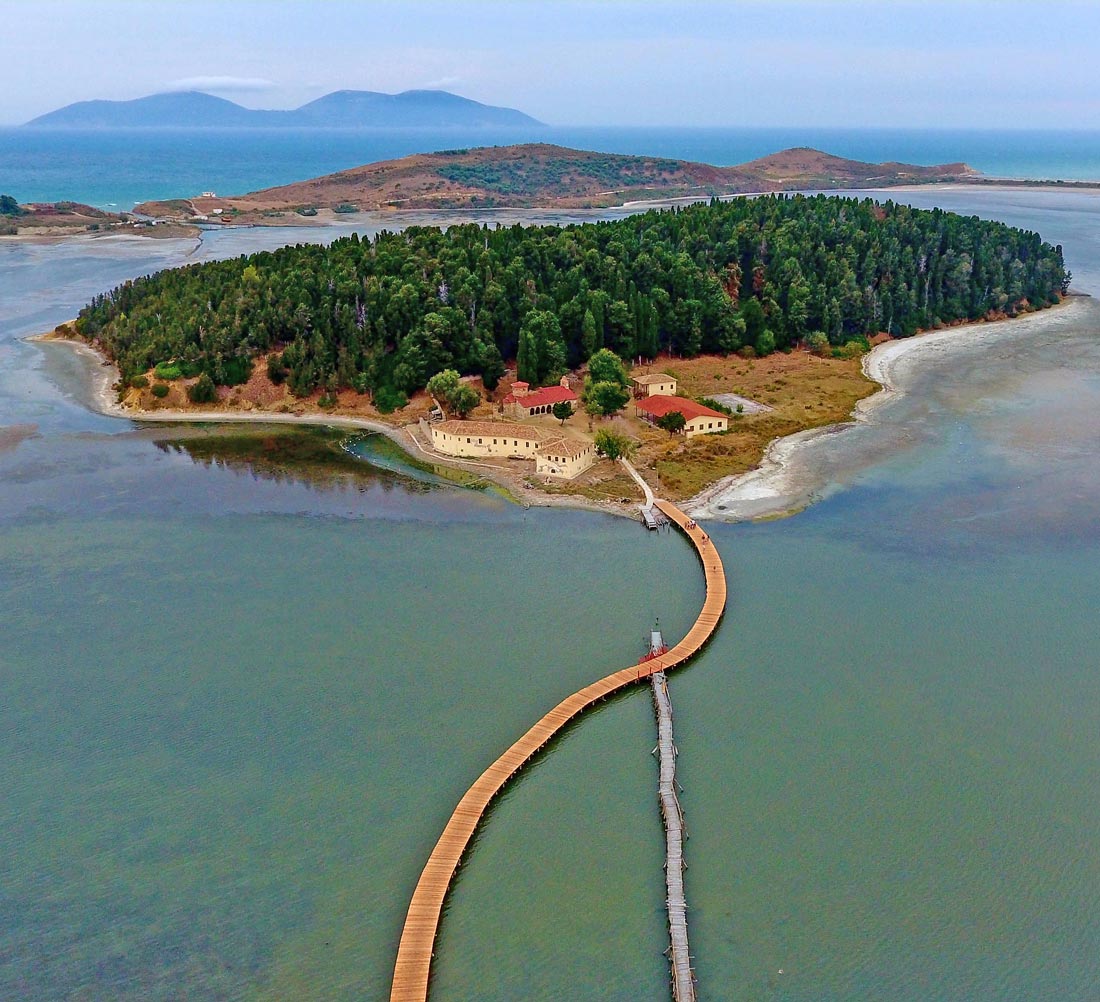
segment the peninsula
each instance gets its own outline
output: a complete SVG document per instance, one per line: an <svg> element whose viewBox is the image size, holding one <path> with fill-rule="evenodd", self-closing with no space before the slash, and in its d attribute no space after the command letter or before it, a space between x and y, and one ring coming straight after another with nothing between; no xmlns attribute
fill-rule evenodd
<svg viewBox="0 0 1100 1002"><path fill-rule="evenodd" d="M739 165L726 167L666 158L596 152L540 143L447 150L374 163L309 180L230 197L207 196L144 203L135 210L144 215L188 221L198 217L236 223L283 225L297 213L315 216L319 210L349 213L367 210L417 209L552 208L601 208L636 201L687 200L750 193L945 182L972 178L978 174L963 163L923 166L898 163L866 164L806 148L790 149Z"/></svg>

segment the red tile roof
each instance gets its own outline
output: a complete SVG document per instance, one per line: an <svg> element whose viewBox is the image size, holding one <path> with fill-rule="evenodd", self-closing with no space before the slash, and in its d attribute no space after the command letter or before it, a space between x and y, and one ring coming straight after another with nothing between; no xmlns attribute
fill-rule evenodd
<svg viewBox="0 0 1100 1002"><path fill-rule="evenodd" d="M522 396L518 397L513 394L509 394L503 399L504 404L518 403L528 409L539 406L552 405L562 401L575 402L578 398L574 391L566 387L556 385L532 391Z"/></svg>
<svg viewBox="0 0 1100 1002"><path fill-rule="evenodd" d="M653 395L636 401L636 408L658 418L672 412L680 412L688 420L700 417L710 417L726 419L727 415L707 407L690 399L665 395Z"/></svg>

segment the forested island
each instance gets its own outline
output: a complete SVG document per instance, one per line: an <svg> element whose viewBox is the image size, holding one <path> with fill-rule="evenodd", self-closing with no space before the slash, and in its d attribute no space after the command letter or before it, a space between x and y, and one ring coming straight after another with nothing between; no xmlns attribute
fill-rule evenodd
<svg viewBox="0 0 1100 1002"><path fill-rule="evenodd" d="M325 246L303 245L173 269L124 284L94 299L78 316L76 331L117 362L124 380L140 380L158 364L177 377L200 377L192 400L213 399L214 386L246 382L257 357L266 356L269 376L301 397L351 388L374 399L381 410L392 410L442 369L477 375L492 390L513 358L532 384L552 382L605 346L626 359L738 353L759 356L805 344L840 349L880 333L903 337L924 329L1047 306L1057 301L1070 283L1061 252L1035 233L948 212L835 197L769 196L649 212L620 220L567 226L489 226L414 227L363 242L354 235Z"/></svg>

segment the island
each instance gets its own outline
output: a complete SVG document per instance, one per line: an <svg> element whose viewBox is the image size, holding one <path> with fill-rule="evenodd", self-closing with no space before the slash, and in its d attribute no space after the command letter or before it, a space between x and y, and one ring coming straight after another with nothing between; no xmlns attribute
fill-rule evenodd
<svg viewBox="0 0 1100 1002"><path fill-rule="evenodd" d="M1061 251L1036 235L995 222L867 199L775 195L645 212L614 221L566 226L418 226L365 241L356 236L173 269L124 284L96 298L59 335L79 338L118 365L117 404L133 416L220 415L265 420L355 421L400 431L407 449L431 461L464 463L517 489L604 501L636 496L638 486L615 459L631 456L666 498L687 498L721 477L753 468L774 438L845 420L858 400L874 391L859 362L872 343L967 322L1008 317L1055 304L1069 288Z"/></svg>

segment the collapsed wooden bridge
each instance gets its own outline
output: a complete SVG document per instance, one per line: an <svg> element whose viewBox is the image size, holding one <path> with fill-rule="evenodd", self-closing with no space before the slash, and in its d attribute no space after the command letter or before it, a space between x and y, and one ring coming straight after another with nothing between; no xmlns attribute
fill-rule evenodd
<svg viewBox="0 0 1100 1002"><path fill-rule="evenodd" d="M726 606L727 588L722 561L703 529L670 502L657 500L654 505L684 532L695 547L703 567L706 589L704 604L693 626L682 640L666 652L608 675L572 694L548 712L486 769L460 800L430 856L414 890L398 948L390 997L391 1002L425 1002L428 996L430 967L444 900L463 855L486 809L509 780L575 716L618 690L684 663L701 650L716 629Z"/></svg>
<svg viewBox="0 0 1100 1002"><path fill-rule="evenodd" d="M684 877L683 841L685 836L683 816L676 790L676 757L678 753L674 743L672 709L665 673L659 672L650 677L658 722L659 796L666 833L666 899L669 921L670 940L669 955L672 978L672 993L674 1002L695 1002L695 985L688 942Z"/></svg>

